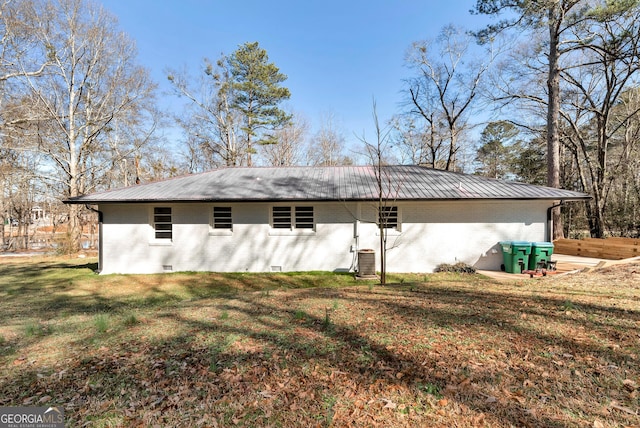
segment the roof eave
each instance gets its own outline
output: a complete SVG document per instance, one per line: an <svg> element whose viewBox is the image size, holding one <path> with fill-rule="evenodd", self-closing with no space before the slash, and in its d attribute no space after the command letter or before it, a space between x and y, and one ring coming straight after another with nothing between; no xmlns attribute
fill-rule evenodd
<svg viewBox="0 0 640 428"><path fill-rule="evenodd" d="M63 203L67 204L88 205L115 204L147 204L170 203L287 203L332 202L376 202L379 198L356 198L334 199L306 199L302 198L282 199L208 199L133 199L111 200L93 200L71 199L64 200ZM533 201L537 200L552 201L581 201L593 199L587 195L585 196L558 196L536 197L493 197L483 198L479 197L475 198L471 197L443 198L408 198L404 199L396 198L387 198L386 201L409 202L457 201Z"/></svg>

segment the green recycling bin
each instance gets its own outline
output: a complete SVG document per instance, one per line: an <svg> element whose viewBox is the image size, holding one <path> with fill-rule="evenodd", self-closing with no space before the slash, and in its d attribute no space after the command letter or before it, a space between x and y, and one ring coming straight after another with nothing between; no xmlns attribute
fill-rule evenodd
<svg viewBox="0 0 640 428"><path fill-rule="evenodd" d="M522 273L523 270L527 270L529 265L529 257L531 253L531 243L526 241L501 241L499 243L502 249L503 254L505 271L508 273Z"/></svg>
<svg viewBox="0 0 640 428"><path fill-rule="evenodd" d="M539 263L544 262L544 266L541 266L546 268L547 264L551 261L551 256L553 253L554 245L550 242L531 242L531 254L529 258L529 262L528 267L530 270L534 270L537 268Z"/></svg>

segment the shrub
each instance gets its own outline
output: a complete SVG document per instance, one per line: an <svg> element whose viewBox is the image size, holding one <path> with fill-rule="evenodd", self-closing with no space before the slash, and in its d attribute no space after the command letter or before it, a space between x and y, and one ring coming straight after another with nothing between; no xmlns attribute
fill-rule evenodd
<svg viewBox="0 0 640 428"><path fill-rule="evenodd" d="M65 235L59 236L54 237L54 241L53 244L55 248L55 253L58 255L68 255L74 253L73 243L71 235L68 231Z"/></svg>
<svg viewBox="0 0 640 428"><path fill-rule="evenodd" d="M459 262L455 264L441 264L436 267L435 272L447 272L465 274L476 274L476 268L461 262Z"/></svg>

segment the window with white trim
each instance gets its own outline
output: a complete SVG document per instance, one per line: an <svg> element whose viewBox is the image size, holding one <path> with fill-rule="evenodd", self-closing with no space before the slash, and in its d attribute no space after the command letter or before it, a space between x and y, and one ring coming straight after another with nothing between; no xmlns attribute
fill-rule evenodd
<svg viewBox="0 0 640 428"><path fill-rule="evenodd" d="M231 231L233 226L232 215L232 207L227 207L217 206L213 208L213 229L218 230L226 230Z"/></svg>
<svg viewBox="0 0 640 428"><path fill-rule="evenodd" d="M399 230L399 224L398 206L381 206L379 209L379 219L380 223L384 228L389 229L394 229Z"/></svg>
<svg viewBox="0 0 640 428"><path fill-rule="evenodd" d="M153 224L154 229L155 233L155 239L172 240L172 209L169 207L154 207Z"/></svg>
<svg viewBox="0 0 640 428"><path fill-rule="evenodd" d="M294 207L286 206L272 206L272 227L275 229L284 229L288 230L301 229L314 229L315 225L314 220L314 210L313 206L298 206Z"/></svg>

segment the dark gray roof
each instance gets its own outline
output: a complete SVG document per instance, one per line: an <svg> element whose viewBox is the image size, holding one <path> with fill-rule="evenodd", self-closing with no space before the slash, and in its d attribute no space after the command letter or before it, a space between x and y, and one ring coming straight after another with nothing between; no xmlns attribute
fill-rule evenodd
<svg viewBox="0 0 640 428"><path fill-rule="evenodd" d="M202 201L221 202L244 201L343 201L376 200L378 195L375 168L371 166L342 166L338 167L254 167L226 168L103 192L69 199L66 203L87 204L133 202L175 202ZM461 200L465 199L510 200L542 199L553 200L577 200L590 198L587 194L565 190L499 180L478 176L432 169L426 166L383 166L384 195L395 200Z"/></svg>

